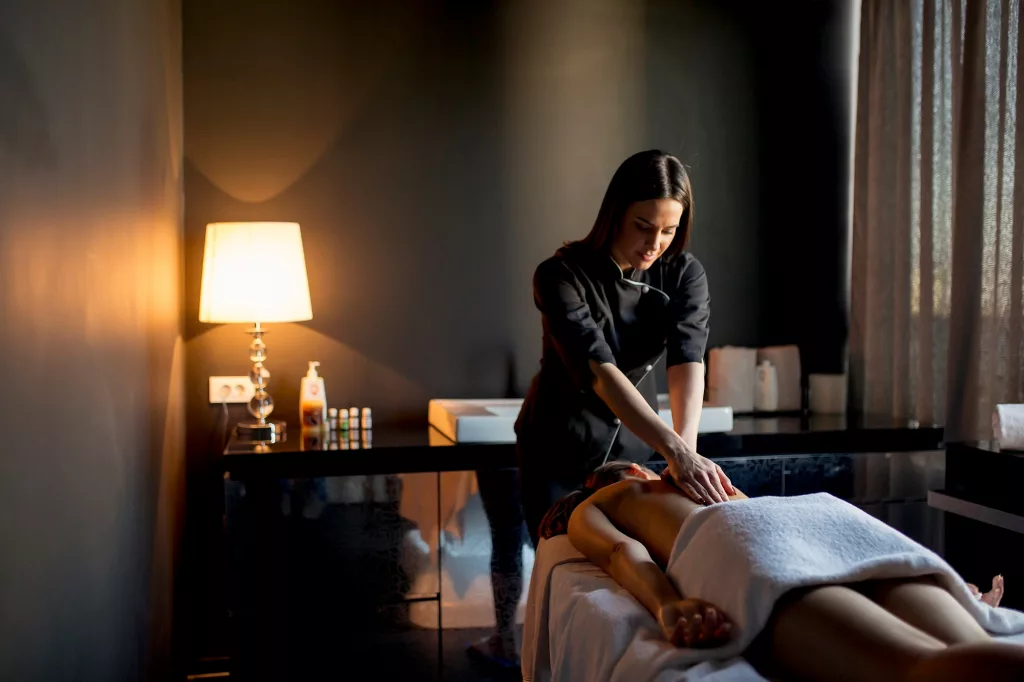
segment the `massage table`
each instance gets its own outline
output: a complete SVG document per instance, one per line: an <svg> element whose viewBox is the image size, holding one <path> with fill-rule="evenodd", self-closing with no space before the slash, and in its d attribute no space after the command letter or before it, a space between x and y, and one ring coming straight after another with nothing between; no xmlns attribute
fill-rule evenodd
<svg viewBox="0 0 1024 682"><path fill-rule="evenodd" d="M524 624L522 657L524 682L579 682L656 680L660 682L763 682L763 678L742 658L721 662L703 662L696 665L679 649L665 640L654 618L639 602L602 570L588 561L574 549L565 535L540 541L532 574Z"/></svg>
<svg viewBox="0 0 1024 682"><path fill-rule="evenodd" d="M690 516L682 527L666 571L682 593L707 599L732 617L736 638L725 647L713 651L676 648L664 639L653 616L622 587L579 554L565 535L541 541L537 549L524 622L522 661L523 682L762 682L766 681L741 654L764 625L777 599L788 590L816 584L842 584L864 580L933 575L987 631L1000 639L1024 644L1024 614L1009 609L988 607L973 598L961 578L940 557L891 528L825 493L789 498L758 498L704 508ZM732 532L738 540L726 544L720 540ZM822 538L830 550L816 554Z"/></svg>

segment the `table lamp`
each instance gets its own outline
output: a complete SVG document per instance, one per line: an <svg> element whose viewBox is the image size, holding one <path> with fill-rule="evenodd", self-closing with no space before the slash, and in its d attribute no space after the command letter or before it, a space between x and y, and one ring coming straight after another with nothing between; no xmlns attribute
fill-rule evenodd
<svg viewBox="0 0 1024 682"><path fill-rule="evenodd" d="M299 224L284 222L231 222L207 224L206 230L199 321L214 323L254 323L246 333L252 336L250 359L253 363L249 377L256 388L247 409L256 421L238 423L236 428L237 437L257 440L273 440L284 435L285 422L271 422L267 419L273 410L273 401L266 389L270 375L264 366L268 351L263 338L265 332L264 323L305 321L313 318Z"/></svg>

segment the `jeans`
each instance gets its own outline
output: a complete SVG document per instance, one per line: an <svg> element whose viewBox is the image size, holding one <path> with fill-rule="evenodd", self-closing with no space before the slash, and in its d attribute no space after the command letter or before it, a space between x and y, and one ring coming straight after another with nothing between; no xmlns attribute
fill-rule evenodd
<svg viewBox="0 0 1024 682"><path fill-rule="evenodd" d="M498 633L509 637L514 629L516 613L523 588L522 546L525 538L523 509L521 504L518 469L494 469L476 471L479 492L491 531L492 549L490 566L492 588Z"/></svg>

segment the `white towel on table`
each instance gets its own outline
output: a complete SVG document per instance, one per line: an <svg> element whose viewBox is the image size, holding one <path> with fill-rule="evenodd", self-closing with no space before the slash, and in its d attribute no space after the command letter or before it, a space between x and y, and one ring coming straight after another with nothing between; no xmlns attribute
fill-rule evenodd
<svg viewBox="0 0 1024 682"><path fill-rule="evenodd" d="M933 574L987 632L994 635L1024 634L1024 613L1003 608L992 608L974 598L963 580L941 557L854 506L825 493L793 497L764 497L719 504L699 509L686 519L676 541L667 571L683 595L706 600L720 607L733 621L733 641L718 649L699 652L704 658L727 658L741 653L764 627L777 600L786 592L801 587L876 579L907 578Z"/></svg>
<svg viewBox="0 0 1024 682"><path fill-rule="evenodd" d="M993 414L993 438L998 441L1001 449L1006 450L1024 450L1024 404L997 404Z"/></svg>

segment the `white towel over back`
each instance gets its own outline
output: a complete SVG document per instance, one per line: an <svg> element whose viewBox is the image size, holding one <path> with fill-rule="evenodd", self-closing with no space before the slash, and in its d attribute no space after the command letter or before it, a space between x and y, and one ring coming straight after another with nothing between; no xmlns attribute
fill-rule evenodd
<svg viewBox="0 0 1024 682"><path fill-rule="evenodd" d="M708 657L721 658L741 653L764 627L777 600L789 590L807 586L934 575L981 625L994 636L1024 633L1024 613L1001 608L992 608L973 598L964 581L941 557L854 506L825 493L794 497L764 497L718 504L698 510L686 520L678 536L667 571L683 595L703 599L719 606L733 620L735 639L721 649L708 652Z"/></svg>

